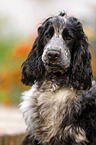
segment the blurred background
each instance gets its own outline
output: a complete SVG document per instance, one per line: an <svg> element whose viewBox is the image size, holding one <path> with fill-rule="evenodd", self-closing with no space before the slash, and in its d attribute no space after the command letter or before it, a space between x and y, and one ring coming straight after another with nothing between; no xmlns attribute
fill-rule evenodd
<svg viewBox="0 0 96 145"><path fill-rule="evenodd" d="M32 47L34 41L37 35L37 29L44 20L48 17L54 15L58 15L60 11L64 11L69 15L74 16L80 19L80 20L83 24L85 32L91 45L90 44L90 49L92 56L93 77L96 81L96 0L43 0L0 0L0 104L5 106L9 106L10 108L13 106L18 106L21 100L20 95L21 97L21 92L30 88L25 86L20 82L20 69L21 65L26 58ZM2 108L0 111L3 110Z"/></svg>

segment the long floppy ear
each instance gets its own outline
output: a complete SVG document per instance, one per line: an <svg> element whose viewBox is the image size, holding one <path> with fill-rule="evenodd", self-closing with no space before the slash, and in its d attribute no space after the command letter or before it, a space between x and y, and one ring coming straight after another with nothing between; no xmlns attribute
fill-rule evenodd
<svg viewBox="0 0 96 145"><path fill-rule="evenodd" d="M73 23L74 27L73 30L75 34L76 38L73 50L72 66L71 81L72 84L74 88L79 89L83 89L85 90L90 88L91 86L92 73L91 60L91 55L88 49L88 45L87 38L83 30L82 24L75 18L70 18L73 19Z"/></svg>
<svg viewBox="0 0 96 145"><path fill-rule="evenodd" d="M45 71L44 72L44 68L43 64L42 59L41 59L44 46L43 45L43 31L42 29L44 28L40 27L38 29L38 36L35 41L33 45L33 47L24 63L23 63L21 67L22 69L21 76L22 74L21 81L21 82L27 85L31 85L35 82L33 81L37 81L41 80Z"/></svg>
<svg viewBox="0 0 96 145"><path fill-rule="evenodd" d="M45 44L44 38L44 34L47 29L49 24L51 23L49 22L48 24L49 19L53 17L50 17L46 19L38 29L38 36L35 41L33 45L33 47L28 56L28 57L22 65L22 67L21 65L22 71L21 76L22 74L21 80L24 84L29 85L31 85L35 82L33 81L38 81L42 80L42 79L45 75L44 76L45 72L45 69L42 61L42 57L43 51Z"/></svg>

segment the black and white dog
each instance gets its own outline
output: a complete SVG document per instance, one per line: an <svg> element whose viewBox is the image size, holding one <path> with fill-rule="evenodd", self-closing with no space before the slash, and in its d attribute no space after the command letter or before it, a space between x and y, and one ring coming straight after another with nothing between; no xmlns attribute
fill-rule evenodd
<svg viewBox="0 0 96 145"><path fill-rule="evenodd" d="M24 84L32 86L30 90L23 93L23 100L21 104L21 109L23 113L27 126L27 134L22 143L22 145L96 145L96 86L95 81L92 81L91 55L88 49L88 45L87 38L83 30L82 25L78 19L74 17L68 17L65 13L61 13L57 16L50 17L44 21L42 25L38 29L38 36L35 41L32 49L28 56L28 57L22 65L22 78L21 80Z"/></svg>

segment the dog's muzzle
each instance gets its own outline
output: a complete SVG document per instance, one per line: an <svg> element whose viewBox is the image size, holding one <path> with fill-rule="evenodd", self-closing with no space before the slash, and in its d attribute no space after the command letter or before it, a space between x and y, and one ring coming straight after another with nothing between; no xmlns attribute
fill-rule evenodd
<svg viewBox="0 0 96 145"><path fill-rule="evenodd" d="M42 57L42 60L46 69L49 71L53 71L56 72L54 71L58 72L56 71L67 70L65 69L69 68L71 59L71 57L69 49L65 44L63 38L62 38L60 34L60 36L56 35L54 35L49 42L45 45L44 50Z"/></svg>

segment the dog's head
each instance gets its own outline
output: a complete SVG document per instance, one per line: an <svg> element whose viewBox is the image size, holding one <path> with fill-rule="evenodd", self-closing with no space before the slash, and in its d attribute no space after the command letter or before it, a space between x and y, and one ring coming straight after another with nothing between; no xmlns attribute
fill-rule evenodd
<svg viewBox="0 0 96 145"><path fill-rule="evenodd" d="M70 47L72 47L74 39L71 38L73 38L73 34L72 33L66 26L66 18L62 18L61 16L56 16L52 18L51 17L47 24L49 26L47 26L48 28L46 32L45 33L44 37L45 41L45 45L43 50L42 59L43 62L45 67L48 72L53 72L51 73L59 72L63 73L70 67L71 61L71 54L69 46L68 46L70 42Z"/></svg>
<svg viewBox="0 0 96 145"><path fill-rule="evenodd" d="M35 41L33 47L26 60L23 64L22 67L22 82L26 84L27 85L31 85L33 84L35 80L40 81L46 77L45 73L46 75L50 74L54 76L55 75L58 79L58 75L65 76L65 74L67 75L66 79L68 79L70 84L75 88L78 89L87 89L91 87L92 68L91 67L91 57L90 53L88 49L88 45L87 38L83 30L82 24L80 22L77 18L73 17L67 17L64 13L60 13L60 15L48 18L43 23L38 29L38 36Z"/></svg>

